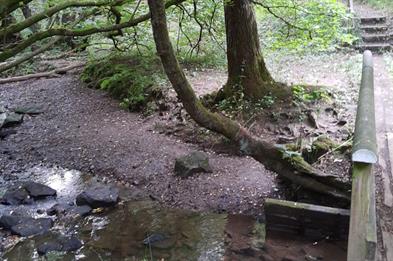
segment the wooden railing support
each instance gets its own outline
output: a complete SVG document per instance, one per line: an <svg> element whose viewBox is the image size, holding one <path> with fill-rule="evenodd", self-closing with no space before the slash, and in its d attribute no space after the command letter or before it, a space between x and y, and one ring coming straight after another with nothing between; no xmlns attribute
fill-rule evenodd
<svg viewBox="0 0 393 261"><path fill-rule="evenodd" d="M366 50L363 57L363 62L362 79L360 88L355 130L352 158L353 163L352 178L352 190L350 220L350 226L348 240L348 261L375 261L377 239L376 224L375 195L375 177L373 171L373 164L377 162L377 153L375 119L374 94L374 78L372 52Z"/></svg>

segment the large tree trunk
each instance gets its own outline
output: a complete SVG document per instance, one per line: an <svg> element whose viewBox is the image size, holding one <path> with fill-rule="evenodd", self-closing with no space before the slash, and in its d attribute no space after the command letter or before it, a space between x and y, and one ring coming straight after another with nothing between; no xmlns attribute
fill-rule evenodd
<svg viewBox="0 0 393 261"><path fill-rule="evenodd" d="M205 108L195 94L192 88L179 64L170 41L165 14L164 0L148 0L150 11L154 38L157 50L160 57L166 74L188 113L197 123L206 128L221 134L230 139L237 144L240 150L244 153L251 156L263 164L269 169L274 171L285 178L308 189L329 195L349 200L349 195L347 190L343 189L343 184L338 181L334 177L326 175L315 169L298 156L292 157L287 155L277 147L254 136L236 122L220 114L211 112Z"/></svg>
<svg viewBox="0 0 393 261"><path fill-rule="evenodd" d="M271 76L265 65L260 49L257 26L254 10L250 0L230 0L225 5L225 19L227 46L228 74L228 81L224 88L224 95L228 97L241 87L246 97L253 99L259 99L270 93L274 94L276 85L277 85Z"/></svg>

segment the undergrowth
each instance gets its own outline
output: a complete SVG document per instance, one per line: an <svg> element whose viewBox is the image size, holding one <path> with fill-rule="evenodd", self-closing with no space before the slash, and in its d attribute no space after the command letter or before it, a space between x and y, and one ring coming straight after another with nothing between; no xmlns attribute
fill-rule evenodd
<svg viewBox="0 0 393 261"><path fill-rule="evenodd" d="M156 102L163 98L164 89L163 85L164 81L164 76L161 70L160 64L157 59L149 57L139 57L127 55L119 55L111 55L99 61L93 61L88 64L81 75L81 80L86 83L88 87L104 90L108 92L113 97L120 100L120 104L123 108L127 108L131 111L138 111L149 112L156 109L157 105Z"/></svg>

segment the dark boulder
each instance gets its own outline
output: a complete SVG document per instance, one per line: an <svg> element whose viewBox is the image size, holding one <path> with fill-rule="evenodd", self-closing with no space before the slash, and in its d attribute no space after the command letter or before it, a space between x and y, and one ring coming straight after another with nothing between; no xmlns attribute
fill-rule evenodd
<svg viewBox="0 0 393 261"><path fill-rule="evenodd" d="M4 215L0 217L0 227L4 228L5 229L10 230L11 228L12 227L19 224L28 222L34 218L24 216L14 215Z"/></svg>
<svg viewBox="0 0 393 261"><path fill-rule="evenodd" d="M73 236L69 236L65 237L61 237L59 240L62 246L62 251L73 251L77 250L82 247L83 244L82 243L79 239Z"/></svg>
<svg viewBox="0 0 393 261"><path fill-rule="evenodd" d="M82 242L77 238L73 236L62 236L53 241L45 242L37 247L37 251L39 255L44 255L52 251L63 251L67 252L71 251L75 251L82 247Z"/></svg>
<svg viewBox="0 0 393 261"><path fill-rule="evenodd" d="M44 255L48 253L48 252L57 251L62 251L62 245L58 242L43 242L45 243L41 244L37 247L37 251L39 255Z"/></svg>
<svg viewBox="0 0 393 261"><path fill-rule="evenodd" d="M31 181L24 184L24 187L31 197L36 198L42 198L52 196L56 196L56 190L53 189L45 185L39 183L33 182L32 183Z"/></svg>
<svg viewBox="0 0 393 261"><path fill-rule="evenodd" d="M92 212L92 208L91 207L87 205L82 205L84 206L76 206L72 207L69 211L69 214L73 215L77 215L83 217L84 217L88 215Z"/></svg>
<svg viewBox="0 0 393 261"><path fill-rule="evenodd" d="M100 187L94 187L87 190L78 195L76 199L76 203L78 206L87 205L93 208L106 207L110 207L116 205L116 204L119 200L119 191L117 188L108 186L102 186Z"/></svg>
<svg viewBox="0 0 393 261"><path fill-rule="evenodd" d="M175 173L177 176L184 177L188 177L196 173L205 172L212 172L212 170L209 164L209 159L207 154L202 152L196 151L197 152L192 152L191 154L177 158L175 164Z"/></svg>
<svg viewBox="0 0 393 261"><path fill-rule="evenodd" d="M10 230L14 234L24 237L35 235L42 234L48 231L53 226L53 222L52 219L48 218L41 218L37 219L29 219L22 223L12 226Z"/></svg>
<svg viewBox="0 0 393 261"><path fill-rule="evenodd" d="M47 215L51 216L55 215L64 214L72 207L70 205L62 203L58 203L46 210Z"/></svg>
<svg viewBox="0 0 393 261"><path fill-rule="evenodd" d="M6 191L1 200L1 203L7 205L12 205L27 204L32 202L27 191L22 187L17 187L19 188L12 188Z"/></svg>

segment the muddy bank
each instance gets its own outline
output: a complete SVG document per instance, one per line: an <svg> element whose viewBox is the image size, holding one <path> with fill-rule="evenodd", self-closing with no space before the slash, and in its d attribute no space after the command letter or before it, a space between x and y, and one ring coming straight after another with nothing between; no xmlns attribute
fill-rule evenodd
<svg viewBox="0 0 393 261"><path fill-rule="evenodd" d="M47 166L55 165L96 175L100 179L116 180L133 191L138 191L169 206L198 210L208 210L217 212L242 213L257 215L262 213L263 199L276 193L275 174L265 170L263 166L250 158L219 154L207 149L213 172L201 174L189 179L176 178L173 174L175 158L200 149L195 145L186 143L173 137L156 133L154 120L146 120L138 115L120 109L117 101L111 99L103 92L84 88L74 76L67 76L59 79L45 79L0 86L1 105L11 109L32 104L42 107L43 113L33 116L25 116L23 123L15 128L16 133L8 136L0 142L0 170L4 182L17 178L19 174L39 164Z"/></svg>

